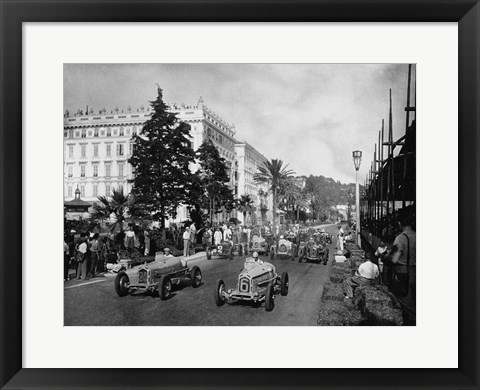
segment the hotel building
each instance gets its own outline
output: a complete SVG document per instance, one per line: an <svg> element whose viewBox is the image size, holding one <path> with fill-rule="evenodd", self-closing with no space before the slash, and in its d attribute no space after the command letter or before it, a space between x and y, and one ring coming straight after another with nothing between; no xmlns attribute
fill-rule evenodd
<svg viewBox="0 0 480 390"><path fill-rule="evenodd" d="M124 193L130 193L132 184L127 181L133 178L132 166L127 162L133 151L132 135L140 133L144 123L151 117L151 109L142 107L134 110L129 107L125 110L113 109L109 114L105 108L96 113L91 109L84 112L79 110L73 115L67 110L64 114L64 201L74 199L76 187L80 190L82 199L94 203L99 196L109 196L113 189L123 188ZM210 138L226 162L231 188L236 199L243 194L251 194L254 200L260 202L257 185L254 191L253 177L254 169L265 158L247 143L239 143L235 138L236 133L235 126L227 122L205 105L201 97L197 104L190 106L174 104L170 105L170 111L176 113L178 118L191 126L191 146L196 151L205 139ZM217 215L216 220L223 221L235 216L242 221L243 214L235 212ZM184 206L178 210L176 222L188 219L188 212ZM256 207L260 213L260 204L255 203ZM237 151L243 157L237 158Z"/></svg>

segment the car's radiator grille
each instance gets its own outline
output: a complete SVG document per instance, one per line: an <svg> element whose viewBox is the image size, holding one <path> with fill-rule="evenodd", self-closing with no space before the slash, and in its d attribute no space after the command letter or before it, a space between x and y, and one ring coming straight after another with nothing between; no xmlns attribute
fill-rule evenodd
<svg viewBox="0 0 480 390"><path fill-rule="evenodd" d="M147 270L143 269L141 269L138 274L138 282L141 283L147 283Z"/></svg>
<svg viewBox="0 0 480 390"><path fill-rule="evenodd" d="M281 253L282 252L286 252L287 250L286 246L285 245L281 245L279 249Z"/></svg>

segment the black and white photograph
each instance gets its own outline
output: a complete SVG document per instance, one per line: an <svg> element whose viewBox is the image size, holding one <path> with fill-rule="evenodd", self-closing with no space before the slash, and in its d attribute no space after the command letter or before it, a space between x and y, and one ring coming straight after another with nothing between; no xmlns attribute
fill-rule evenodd
<svg viewBox="0 0 480 390"><path fill-rule="evenodd" d="M416 65L407 63L383 64L320 64L174 63L152 64L64 63L63 68L63 151L64 265L63 312L64 326L416 326Z"/></svg>

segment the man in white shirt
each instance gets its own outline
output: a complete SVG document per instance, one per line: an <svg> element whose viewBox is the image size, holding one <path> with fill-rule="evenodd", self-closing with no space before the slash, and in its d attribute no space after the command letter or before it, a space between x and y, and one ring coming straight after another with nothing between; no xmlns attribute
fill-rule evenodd
<svg viewBox="0 0 480 390"><path fill-rule="evenodd" d="M338 227L337 244L337 249L343 251L344 247L343 242L344 244L344 231L341 225L339 226Z"/></svg>
<svg viewBox="0 0 480 390"><path fill-rule="evenodd" d="M347 279L343 282L343 285L345 297L346 300L353 298L355 288L360 286L364 286L373 284L374 280L379 276L379 271L378 266L371 262L369 257L367 257L366 261L360 265L358 270L354 276Z"/></svg>
<svg viewBox="0 0 480 390"><path fill-rule="evenodd" d="M77 268L77 279L82 279L82 277L85 279L87 275L87 250L88 248L87 243L87 239L86 237L82 237L80 243L78 247L78 260L79 260Z"/></svg>
<svg viewBox="0 0 480 390"><path fill-rule="evenodd" d="M215 246L219 246L221 243L223 235L220 229L221 228L217 228L214 234L214 242Z"/></svg>
<svg viewBox="0 0 480 390"><path fill-rule="evenodd" d="M184 251L183 255L184 257L188 257L189 256L190 246L190 239L191 235L190 230L188 227L186 227L183 234L184 246Z"/></svg>

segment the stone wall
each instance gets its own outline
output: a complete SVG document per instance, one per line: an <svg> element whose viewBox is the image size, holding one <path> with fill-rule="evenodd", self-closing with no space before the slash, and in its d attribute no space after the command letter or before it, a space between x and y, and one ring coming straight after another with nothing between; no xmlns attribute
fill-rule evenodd
<svg viewBox="0 0 480 390"><path fill-rule="evenodd" d="M356 245L351 243L345 244L347 261L342 262L338 262L334 260L329 281L325 284L322 298L322 302L317 323L320 326L383 326L387 325L398 326L403 324L402 310L396 298L385 286L379 285L361 287L356 289L353 301L344 301L343 285L343 281L354 274L358 267L365 258L365 252Z"/></svg>

